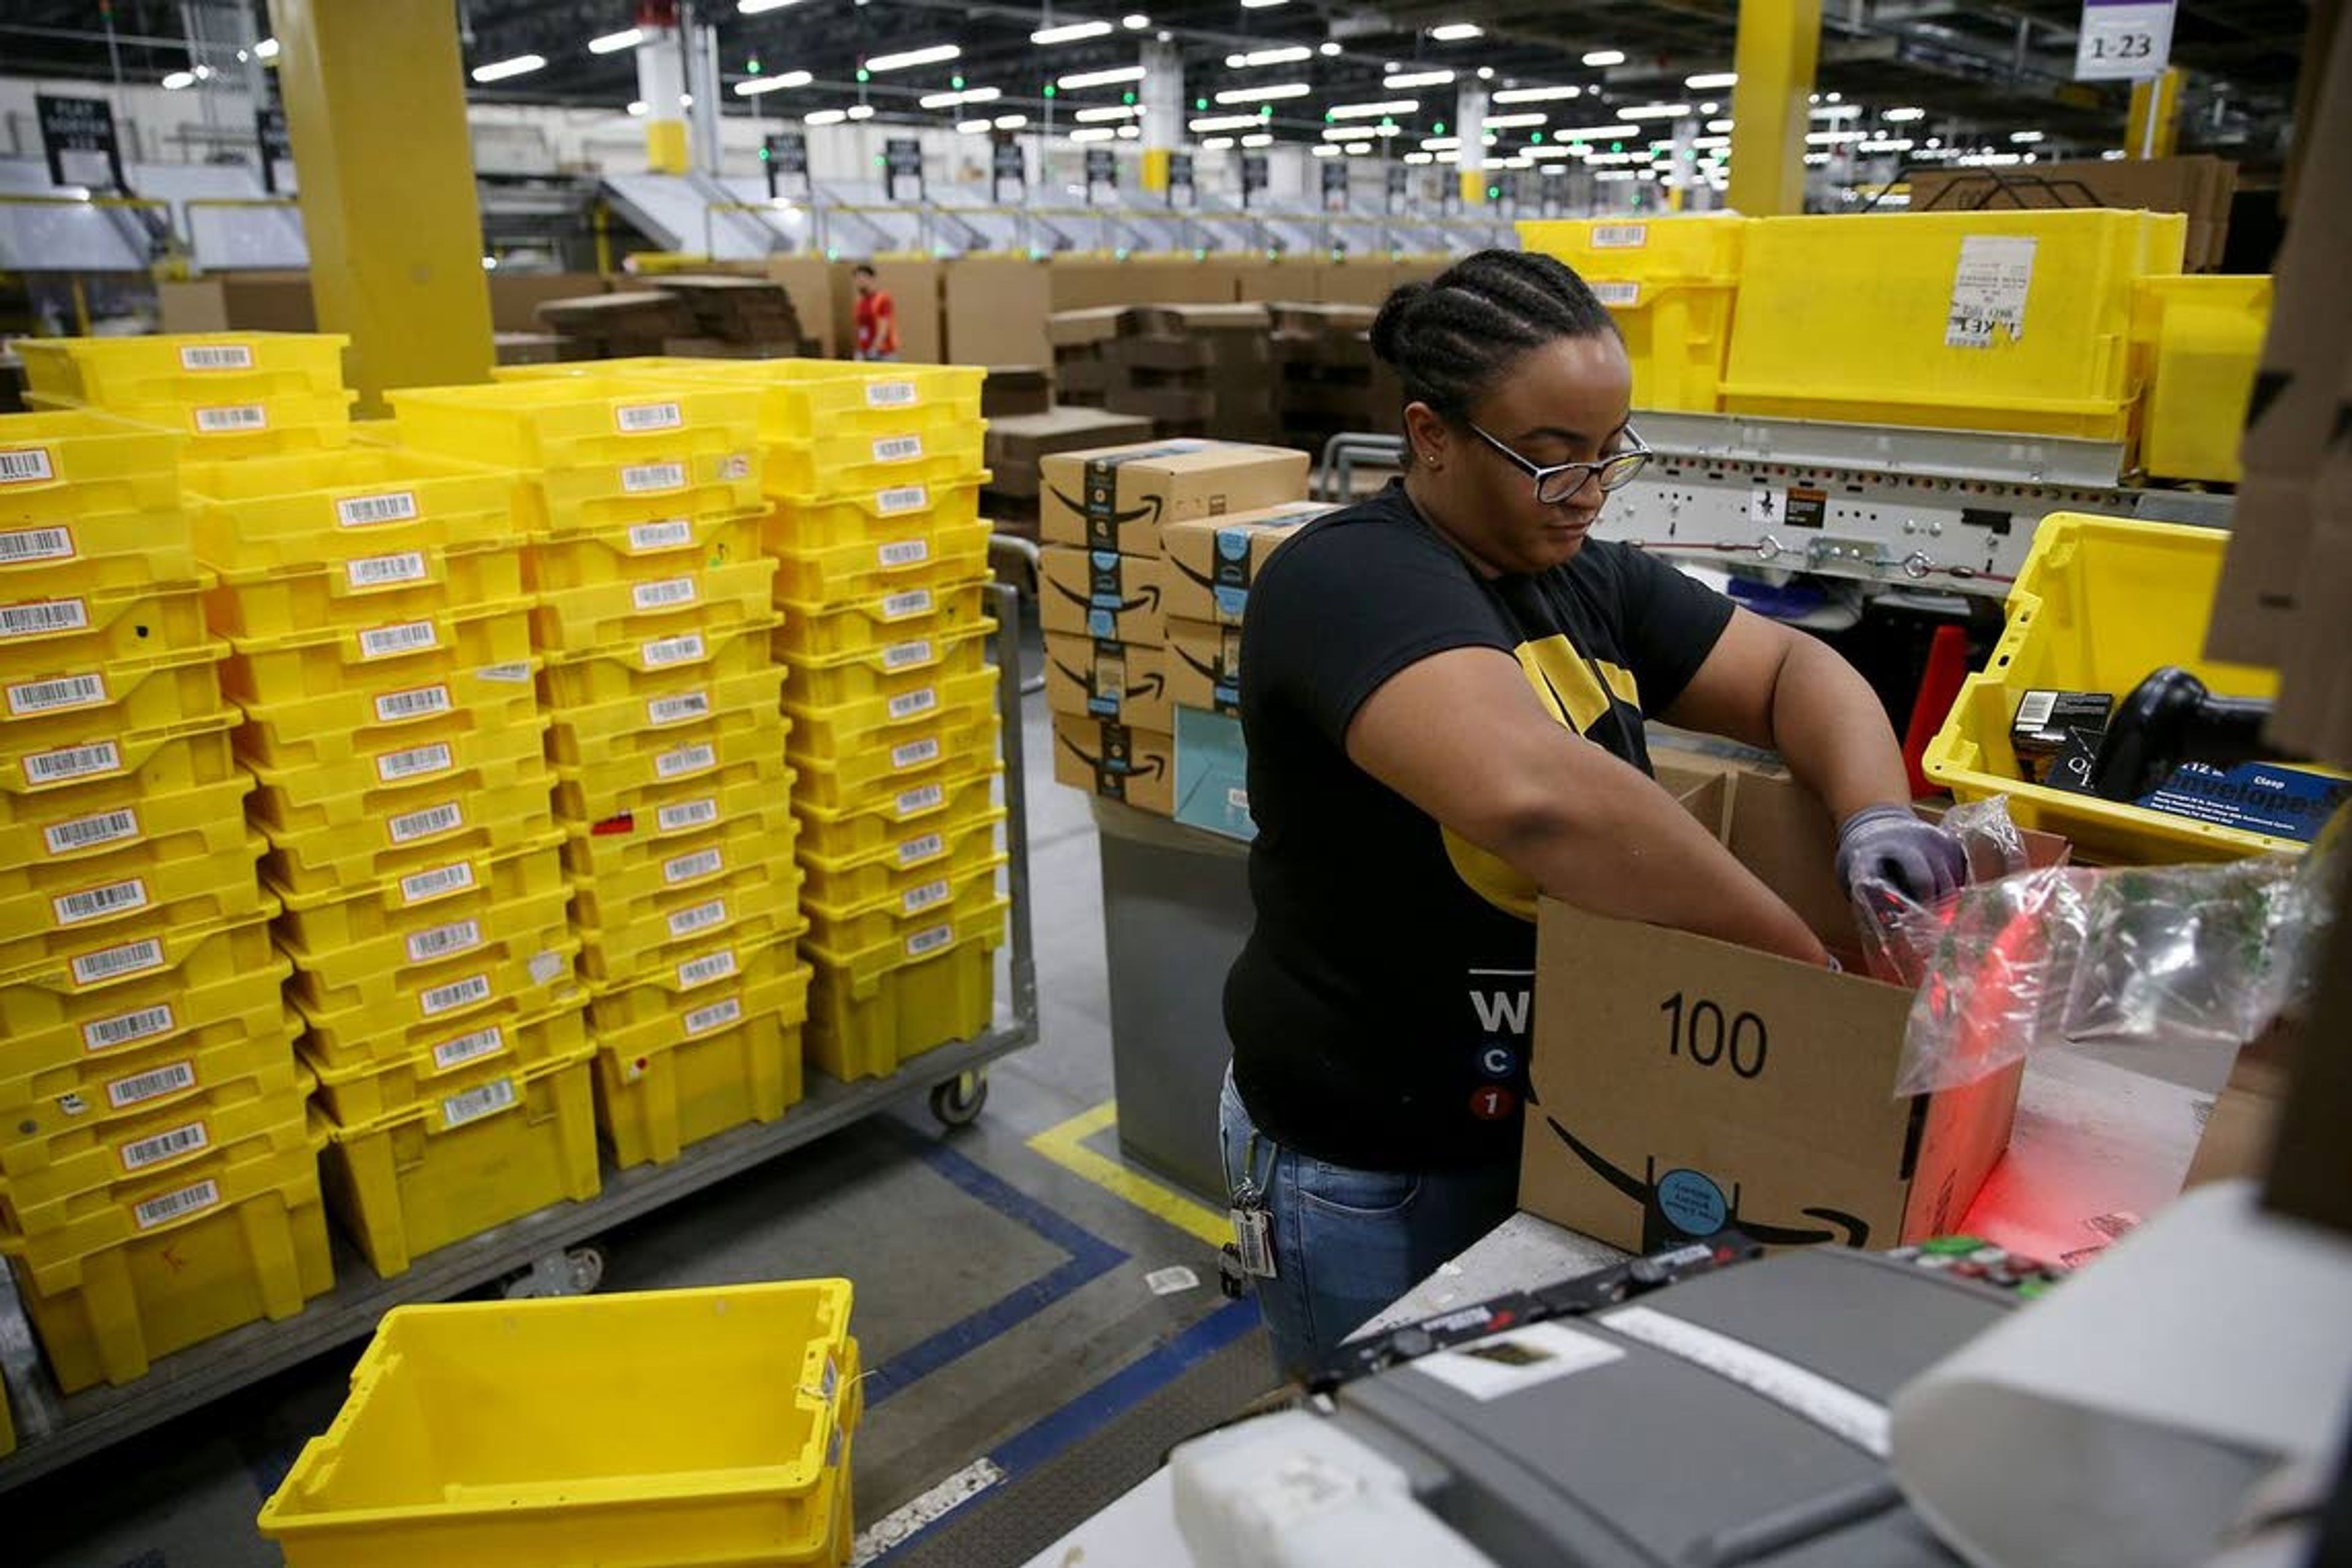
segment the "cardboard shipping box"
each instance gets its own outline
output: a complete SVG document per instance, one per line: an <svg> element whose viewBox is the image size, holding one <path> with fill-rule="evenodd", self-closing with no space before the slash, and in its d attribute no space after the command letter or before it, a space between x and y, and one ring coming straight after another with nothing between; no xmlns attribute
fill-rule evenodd
<svg viewBox="0 0 2352 1568"><path fill-rule="evenodd" d="M1275 550L1304 523L1338 508L1326 502L1291 501L1245 513L1220 518L1189 519L1162 527L1162 552L1171 566L1166 577L1166 611L1172 617L1239 626L1245 607L1249 585Z"/></svg>
<svg viewBox="0 0 2352 1568"><path fill-rule="evenodd" d="M992 256L983 254L962 257L944 266L941 283L945 353L955 363L996 365L1043 363L1052 356L1045 324L1051 306L1051 280L1049 266L1024 256Z"/></svg>
<svg viewBox="0 0 2352 1568"><path fill-rule="evenodd" d="M1048 456L1041 463L1044 489L1040 536L1048 542L1149 555L1160 554L1161 530L1170 522L1244 512L1305 497L1309 462L1308 454L1285 448L1192 439L1173 440Z"/></svg>
<svg viewBox="0 0 2352 1568"><path fill-rule="evenodd" d="M1163 563L1155 556L1131 556L1107 550L1087 550L1048 544L1041 552L1038 592L1041 625L1045 633L1160 647L1165 644Z"/></svg>
<svg viewBox="0 0 2352 1568"><path fill-rule="evenodd" d="M1231 713L1238 711L1241 635L1239 626L1191 619L1170 619L1167 624L1166 669L1169 698L1177 706L1210 712Z"/></svg>
<svg viewBox="0 0 2352 1568"><path fill-rule="evenodd" d="M1046 636L1045 647L1046 690L1049 711L1081 719L1108 719L1145 731L1169 732L1174 723L1164 648L1063 634Z"/></svg>
<svg viewBox="0 0 2352 1568"><path fill-rule="evenodd" d="M1247 756L1238 717L1186 708L1177 710L1175 743L1177 767L1173 816L1179 822L1244 842L1253 841L1257 832L1247 793Z"/></svg>
<svg viewBox="0 0 2352 1568"><path fill-rule="evenodd" d="M1627 1249L1651 1251L1736 1226L1770 1246L1829 1242L1878 1247L1954 1229L2007 1144L2022 1064L1936 1095L1899 1100L1893 1094L1912 994L1862 974L1857 958L1840 974L1690 933L1593 915L1547 900L1539 910L1531 1077L1519 1201L1526 1209ZM1745 772L1731 777L1719 834L1734 854L1786 899L1833 951L1855 948L1852 918L1832 876L1834 829L1819 801L1792 782ZM2063 857L2063 844L2037 834L2029 837L2037 861ZM1685 805L1706 822L1704 786Z"/></svg>
<svg viewBox="0 0 2352 1568"><path fill-rule="evenodd" d="M1063 406L1039 413L1006 416L990 415L984 438L984 465L991 472L990 489L1003 495L1034 499L1040 493L1043 458L1059 452L1083 450L1147 440L1151 433L1148 420L1088 407Z"/></svg>
<svg viewBox="0 0 2352 1568"><path fill-rule="evenodd" d="M1173 735L1132 728L1119 722L1057 714L1053 715L1055 766L1056 781L1162 816L1172 816L1175 772Z"/></svg>

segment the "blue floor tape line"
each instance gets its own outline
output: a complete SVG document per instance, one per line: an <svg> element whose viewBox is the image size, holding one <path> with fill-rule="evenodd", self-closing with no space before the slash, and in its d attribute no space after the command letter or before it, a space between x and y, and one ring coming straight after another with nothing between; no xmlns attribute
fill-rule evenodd
<svg viewBox="0 0 2352 1568"><path fill-rule="evenodd" d="M916 1140L913 1151L936 1173L977 1201L1029 1229L1070 1256L1065 1263L998 1300L933 1334L880 1364L866 1380L865 1395L870 1408L1029 1319L1128 1260L1128 1253L1097 1237L938 1141Z"/></svg>

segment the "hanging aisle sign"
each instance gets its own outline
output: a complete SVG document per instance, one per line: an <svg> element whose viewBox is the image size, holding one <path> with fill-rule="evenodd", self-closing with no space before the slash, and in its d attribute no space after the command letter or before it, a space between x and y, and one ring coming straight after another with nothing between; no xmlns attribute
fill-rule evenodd
<svg viewBox="0 0 2352 1568"><path fill-rule="evenodd" d="M1191 206L1197 205L1197 196L1193 154L1178 152L1170 153L1168 174L1168 201L1171 207L1179 205ZM1181 204L1178 196L1181 191Z"/></svg>
<svg viewBox="0 0 2352 1568"><path fill-rule="evenodd" d="M1017 196L1025 197L1026 190L1025 155L1016 137L1010 132L998 132L993 144L992 154L992 202L1004 202L1006 185L1015 186Z"/></svg>
<svg viewBox="0 0 2352 1568"><path fill-rule="evenodd" d="M1084 161L1087 198L1089 204L1093 203L1097 186L1108 188L1115 201L1118 186L1116 154L1109 148L1093 147L1087 150Z"/></svg>
<svg viewBox="0 0 2352 1568"><path fill-rule="evenodd" d="M1402 164L1391 164L1386 171L1386 187L1387 211L1392 215L1402 211L1408 204L1411 171Z"/></svg>
<svg viewBox="0 0 2352 1568"><path fill-rule="evenodd" d="M96 186L128 192L111 106L103 99L36 94L37 118L52 184Z"/></svg>
<svg viewBox="0 0 2352 1568"><path fill-rule="evenodd" d="M1268 161L1265 154L1257 153L1245 153L1241 155L1240 163L1244 207L1247 206L1249 195L1266 189L1269 176Z"/></svg>
<svg viewBox="0 0 2352 1568"><path fill-rule="evenodd" d="M256 130L260 159L260 172L266 192L272 195L278 195L277 164L281 159L290 161L292 155L288 130L282 110L274 106L255 110Z"/></svg>
<svg viewBox="0 0 2352 1568"><path fill-rule="evenodd" d="M2168 0L2085 0L2079 33L2074 75L2077 80L2111 79L2148 79L2161 75L2168 67L2177 6Z"/></svg>
<svg viewBox="0 0 2352 1568"><path fill-rule="evenodd" d="M798 194L805 195L808 191L808 151L805 132L796 131L784 131L767 135L763 141L762 154L771 200L779 197L786 183Z"/></svg>
<svg viewBox="0 0 2352 1568"><path fill-rule="evenodd" d="M924 195L922 153L919 141L914 138L890 138L885 141L884 160L886 193L890 201L899 200L900 181L912 181L915 199L920 201Z"/></svg>
<svg viewBox="0 0 2352 1568"><path fill-rule="evenodd" d="M1323 160L1320 174L1320 185L1324 209L1328 212L1345 210L1349 201L1350 174L1344 159L1336 157Z"/></svg>

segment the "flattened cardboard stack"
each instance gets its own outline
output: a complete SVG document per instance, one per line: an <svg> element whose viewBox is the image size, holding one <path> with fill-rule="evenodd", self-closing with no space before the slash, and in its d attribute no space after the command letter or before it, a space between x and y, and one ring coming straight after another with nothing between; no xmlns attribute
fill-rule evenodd
<svg viewBox="0 0 2352 1568"><path fill-rule="evenodd" d="M677 355L738 358L796 357L807 351L804 333L792 298L782 285L763 279L716 275L664 277L656 281L656 289L683 302L693 315L693 332L667 340L667 353Z"/></svg>
<svg viewBox="0 0 2352 1568"><path fill-rule="evenodd" d="M2029 170L1915 170L1909 175L1911 210L1949 212L1980 208L1988 211L2097 206L2180 213L2190 218L2183 270L2193 272L2221 271L2230 213L2237 184L2238 164L2211 155L2042 163Z"/></svg>
<svg viewBox="0 0 2352 1568"><path fill-rule="evenodd" d="M1268 337L1271 322L1265 305L1248 304L1159 304L1062 313L1048 321L1066 403L1088 404L1150 419L1161 435L1206 434L1222 440L1270 440L1277 431Z"/></svg>
<svg viewBox="0 0 2352 1568"><path fill-rule="evenodd" d="M576 357L603 359L660 355L670 339L691 336L697 329L694 311L678 297L657 289L545 300L537 306L535 314L552 332L579 341L584 351Z"/></svg>
<svg viewBox="0 0 2352 1568"><path fill-rule="evenodd" d="M1276 415L1284 439L1314 449L1340 431L1402 434L1402 390L1392 372L1377 359L1369 342L1369 330L1377 311L1369 307L1320 303L1270 303Z"/></svg>
<svg viewBox="0 0 2352 1568"><path fill-rule="evenodd" d="M984 510L1001 530L1032 539L1038 537L1042 461L1052 454L1139 442L1153 434L1149 420L1087 407L1062 407L1041 412L991 419L985 437L985 461L992 477L981 498Z"/></svg>
<svg viewBox="0 0 2352 1568"><path fill-rule="evenodd" d="M1307 454L1275 447L1180 439L1048 456L1042 460L1044 549L1039 594L1041 620L1046 636L1048 705L1054 715L1055 772L1061 782L1161 815L1174 815L1177 763L1165 602L1171 568L1162 549L1167 530L1192 520L1234 516L1303 497L1308 465Z"/></svg>
<svg viewBox="0 0 2352 1568"><path fill-rule="evenodd" d="M1043 364L990 365L982 392L982 417L991 422L1013 417L1041 416L1051 411L1054 402L1050 370Z"/></svg>

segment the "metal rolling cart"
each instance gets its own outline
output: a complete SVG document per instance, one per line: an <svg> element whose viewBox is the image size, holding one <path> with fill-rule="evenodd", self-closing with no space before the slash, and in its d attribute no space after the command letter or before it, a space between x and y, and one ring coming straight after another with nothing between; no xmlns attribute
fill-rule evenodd
<svg viewBox="0 0 2352 1568"><path fill-rule="evenodd" d="M962 1126L976 1118L985 1103L988 1064L1038 1040L1038 1022L1019 681L1006 678L997 688L1003 726L1009 918L1009 979L988 1032L925 1052L887 1078L846 1083L812 1073L806 1096L774 1122L742 1126L687 1148L675 1162L606 1173L593 1200L563 1203L438 1249L394 1279L379 1279L339 1234L335 1238L338 1285L291 1319L256 1322L165 1357L136 1382L59 1396L42 1363L9 1276L0 1269L0 1371L15 1416L19 1446L0 1462L0 1494L370 1332L385 1311L402 1304L438 1300L501 1280L514 1295L577 1294L594 1289L604 1268L594 1238L624 1224L892 1107L924 1099L943 1126ZM994 588L996 654L1004 670L1019 671L1019 605L1012 588Z"/></svg>

